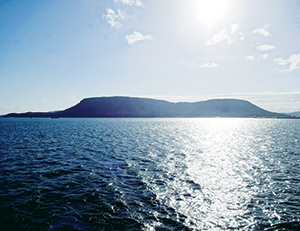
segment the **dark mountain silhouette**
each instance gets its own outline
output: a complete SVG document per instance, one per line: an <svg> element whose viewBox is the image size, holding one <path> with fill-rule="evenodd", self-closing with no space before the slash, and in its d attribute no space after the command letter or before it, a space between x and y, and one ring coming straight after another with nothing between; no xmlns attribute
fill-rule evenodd
<svg viewBox="0 0 300 231"><path fill-rule="evenodd" d="M16 113L7 114L3 117L49 117L56 118L60 117L79 118L124 117L240 117L279 118L292 118L292 116L284 114L269 112L245 100L229 99L215 99L191 103L184 102L178 103L172 103L167 101L144 98L120 97L101 97L99 98L88 98L84 99L74 106L62 111L50 112L38 112Z"/></svg>

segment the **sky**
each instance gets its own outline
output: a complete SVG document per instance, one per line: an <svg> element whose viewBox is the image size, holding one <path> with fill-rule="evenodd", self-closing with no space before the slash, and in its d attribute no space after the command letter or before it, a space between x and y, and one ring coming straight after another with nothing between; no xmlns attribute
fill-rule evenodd
<svg viewBox="0 0 300 231"><path fill-rule="evenodd" d="M193 102L217 98L233 98L247 100L267 110L275 112L289 112L300 111L300 1L293 0L119 0L0 0L0 115L12 112L43 111L52 111L65 109L78 103L82 98L109 96L121 96L142 97L167 100L171 102Z"/></svg>

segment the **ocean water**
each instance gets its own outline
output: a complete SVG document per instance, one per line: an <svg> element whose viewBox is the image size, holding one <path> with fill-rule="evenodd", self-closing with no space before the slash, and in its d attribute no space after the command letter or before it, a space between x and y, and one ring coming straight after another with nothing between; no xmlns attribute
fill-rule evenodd
<svg viewBox="0 0 300 231"><path fill-rule="evenodd" d="M214 118L210 119L89 119L4 119L0 120L0 230L43 230L47 231L62 230L229 230L300 230L300 120Z"/></svg>

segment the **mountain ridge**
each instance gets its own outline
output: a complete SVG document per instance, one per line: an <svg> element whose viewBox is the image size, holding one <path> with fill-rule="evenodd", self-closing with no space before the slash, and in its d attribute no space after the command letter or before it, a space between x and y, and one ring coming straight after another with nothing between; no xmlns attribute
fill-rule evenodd
<svg viewBox="0 0 300 231"><path fill-rule="evenodd" d="M295 111L297 112L285 113L286 114L296 117L300 117L300 111Z"/></svg>
<svg viewBox="0 0 300 231"><path fill-rule="evenodd" d="M143 118L154 117L234 117L249 118L253 117L264 118L294 118L293 116L285 114L272 112L268 111L257 106L246 100L234 99L212 99L205 101L200 101L191 103L187 102L181 102L175 103L167 101L148 98L143 98L119 96L115 96L111 97L99 97L85 98L75 105L64 110L52 112L37 112L15 113L4 115L4 117L48 117L57 118L61 117L72 118L90 118L133 117L139 117Z"/></svg>

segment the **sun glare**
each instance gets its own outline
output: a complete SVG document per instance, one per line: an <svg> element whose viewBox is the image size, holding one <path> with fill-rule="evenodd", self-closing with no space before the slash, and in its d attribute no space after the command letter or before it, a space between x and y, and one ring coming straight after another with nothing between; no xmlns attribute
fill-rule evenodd
<svg viewBox="0 0 300 231"><path fill-rule="evenodd" d="M222 19L228 11L230 4L230 0L195 0L195 8L196 19L202 21L202 22L211 23L219 19Z"/></svg>

